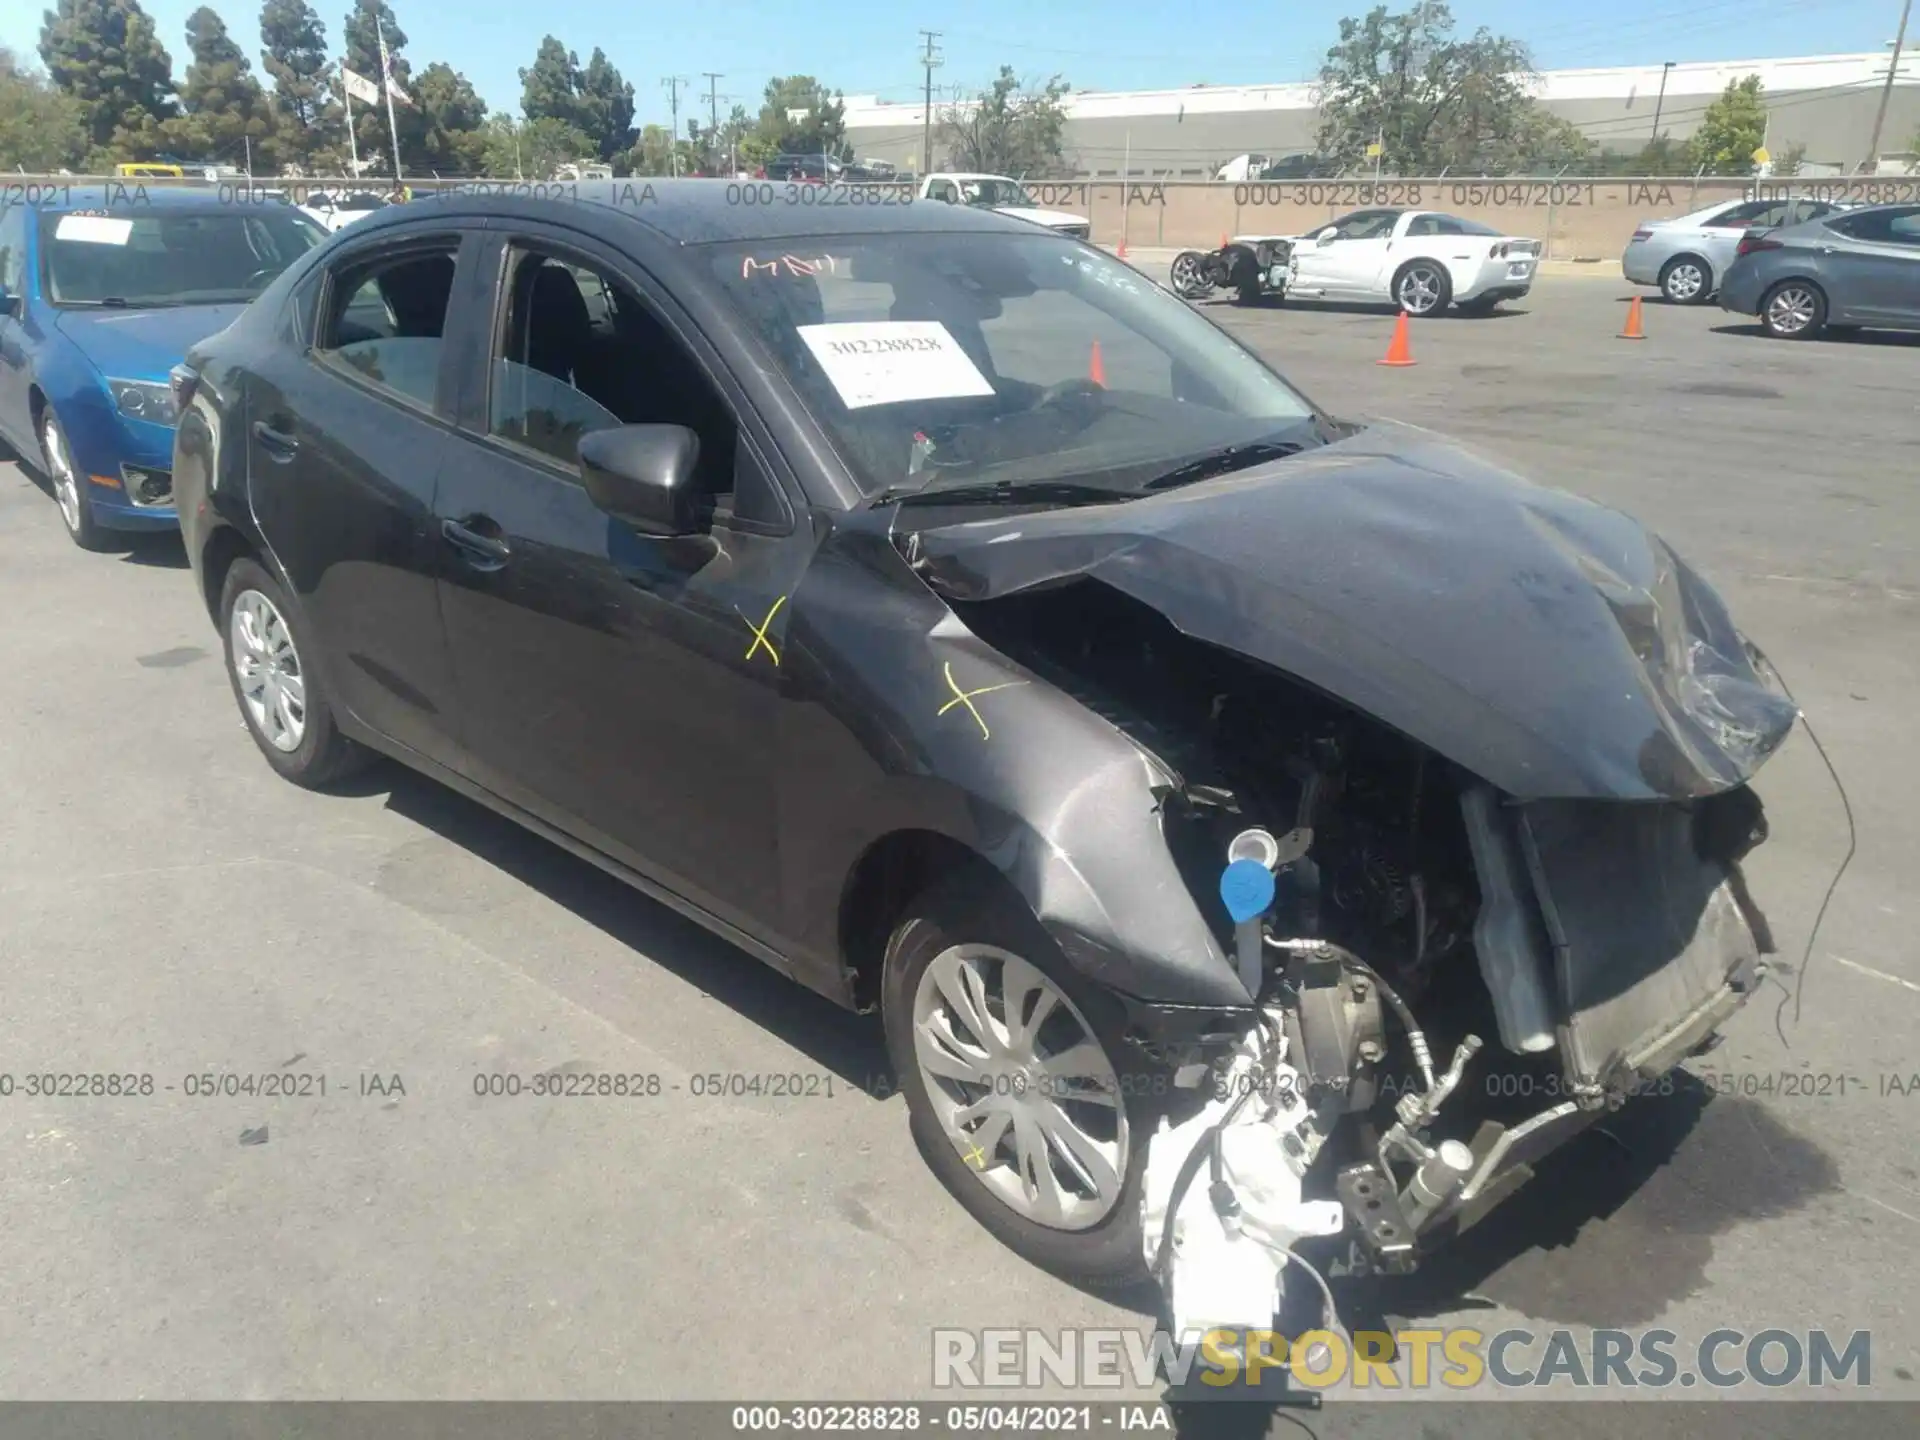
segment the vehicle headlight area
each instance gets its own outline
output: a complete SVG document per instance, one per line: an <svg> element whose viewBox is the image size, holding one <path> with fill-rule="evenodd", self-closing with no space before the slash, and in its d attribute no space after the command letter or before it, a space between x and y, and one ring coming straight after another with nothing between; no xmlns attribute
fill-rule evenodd
<svg viewBox="0 0 1920 1440"><path fill-rule="evenodd" d="M177 418L177 408L169 383L115 379L109 378L105 383L117 409L123 417L168 426L175 425Z"/></svg>

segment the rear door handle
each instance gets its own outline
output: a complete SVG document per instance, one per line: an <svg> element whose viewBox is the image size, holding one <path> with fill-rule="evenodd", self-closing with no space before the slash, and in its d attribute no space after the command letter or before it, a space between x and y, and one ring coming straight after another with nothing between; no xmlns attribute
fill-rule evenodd
<svg viewBox="0 0 1920 1440"><path fill-rule="evenodd" d="M298 440L294 435L276 428L263 420L253 422L252 433L272 458L282 461L291 460L298 448Z"/></svg>
<svg viewBox="0 0 1920 1440"><path fill-rule="evenodd" d="M442 535L462 556L470 565L483 570L495 570L504 566L511 557L511 549L505 541L482 534L465 523L451 519L444 519L441 526Z"/></svg>

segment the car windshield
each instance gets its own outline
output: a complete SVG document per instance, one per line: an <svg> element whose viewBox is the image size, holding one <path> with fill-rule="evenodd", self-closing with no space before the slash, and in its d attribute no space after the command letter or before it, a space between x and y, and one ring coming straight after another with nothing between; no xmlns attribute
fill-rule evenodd
<svg viewBox="0 0 1920 1440"><path fill-rule="evenodd" d="M1160 482L1202 478L1222 457L1250 459L1318 442L1314 407L1219 329L1131 267L1049 234L895 233L715 247L710 264L729 299L830 436L869 496L906 491L1069 484L1125 496Z"/></svg>
<svg viewBox="0 0 1920 1440"><path fill-rule="evenodd" d="M289 207L239 209L229 206L214 210L132 207L108 211L51 213L42 216L41 242L47 297L56 305L164 306L248 301L258 294L301 254L327 237L323 229Z"/></svg>
<svg viewBox="0 0 1920 1440"><path fill-rule="evenodd" d="M962 198L966 204L991 208L998 207L1033 207L1034 202L1022 186L1013 180L1000 177L968 177L959 181Z"/></svg>

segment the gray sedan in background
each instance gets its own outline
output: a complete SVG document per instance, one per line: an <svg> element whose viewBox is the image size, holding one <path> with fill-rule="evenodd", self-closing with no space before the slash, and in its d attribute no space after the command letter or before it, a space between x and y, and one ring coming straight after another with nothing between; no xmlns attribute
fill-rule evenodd
<svg viewBox="0 0 1920 1440"><path fill-rule="evenodd" d="M1904 204L1854 209L1806 223L1744 238L1720 288L1720 307L1735 313L1758 316L1767 333L1778 338L1807 339L1824 329L1920 329L1920 205Z"/></svg>
<svg viewBox="0 0 1920 1440"><path fill-rule="evenodd" d="M1637 227L1624 250L1621 262L1624 278L1636 284L1658 286L1669 301L1678 304L1701 304L1710 299L1733 260L1742 237L1754 228L1775 228L1818 219L1847 207L1802 197L1780 199L1725 201L1675 218L1644 221Z"/></svg>

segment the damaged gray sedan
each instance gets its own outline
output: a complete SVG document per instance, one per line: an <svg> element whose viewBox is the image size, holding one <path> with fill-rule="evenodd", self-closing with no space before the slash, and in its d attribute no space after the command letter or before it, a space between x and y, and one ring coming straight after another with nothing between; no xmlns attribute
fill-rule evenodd
<svg viewBox="0 0 1920 1440"><path fill-rule="evenodd" d="M1063 1275L1102 1285L1158 1277L1175 1327L1266 1327L1289 1297L1325 1293L1301 1246L1352 1272L1402 1272L1523 1184L1541 1157L1702 1047L1753 992L1771 941L1740 868L1766 828L1749 780L1791 731L1797 711L1710 588L1660 541L1620 514L1528 483L1419 430L1338 420L1169 293L1085 244L967 208L727 203L721 186L663 185L652 205L457 197L368 219L194 354L177 463L190 556L219 623L267 601L301 694L299 735L255 733L287 778L317 785L368 749L399 756L595 860L848 1007L878 1010L920 1148L953 1195L1010 1247ZM326 379L296 345L327 346L335 294L432 244L445 264L394 269L395 286L437 285L446 335L422 402L446 407L393 472L340 489L349 398L366 436L389 424L361 372ZM250 463L236 420L241 396L334 470ZM376 525L353 508L412 487L417 497ZM486 424L509 380L517 429Z"/></svg>

